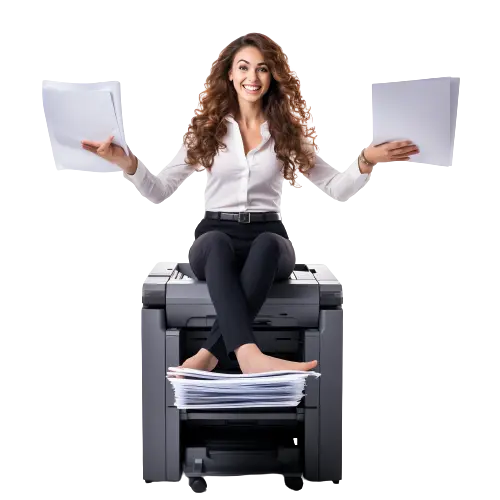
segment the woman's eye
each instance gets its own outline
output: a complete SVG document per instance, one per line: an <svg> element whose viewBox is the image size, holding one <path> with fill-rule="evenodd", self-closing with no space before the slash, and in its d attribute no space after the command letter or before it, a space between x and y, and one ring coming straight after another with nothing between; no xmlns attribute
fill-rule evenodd
<svg viewBox="0 0 500 500"><path fill-rule="evenodd" d="M241 66L239 67L240 71L242 69L247 69L247 67L245 66ZM267 69L265 68L258 68L263 70L263 72L267 72Z"/></svg>

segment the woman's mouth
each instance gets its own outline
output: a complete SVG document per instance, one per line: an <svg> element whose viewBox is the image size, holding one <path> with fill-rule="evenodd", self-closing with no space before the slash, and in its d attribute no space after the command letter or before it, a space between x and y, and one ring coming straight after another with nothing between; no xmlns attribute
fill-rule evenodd
<svg viewBox="0 0 500 500"><path fill-rule="evenodd" d="M258 93L262 86L244 85L243 86L247 93L251 94L255 94Z"/></svg>

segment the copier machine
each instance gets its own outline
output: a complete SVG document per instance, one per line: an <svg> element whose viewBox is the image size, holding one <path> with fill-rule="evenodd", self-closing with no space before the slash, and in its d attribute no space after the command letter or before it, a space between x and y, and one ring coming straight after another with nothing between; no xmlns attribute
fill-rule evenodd
<svg viewBox="0 0 500 500"><path fill-rule="evenodd" d="M169 366L177 366L200 349L210 332L216 313L205 281L197 280L188 263L160 262L152 270L143 284L142 297L142 388L143 422L143 478L147 483L161 481L179 481L184 473L195 493L207 490L204 476L220 476L276 473L284 475L285 485L294 490L302 489L302 477L310 481L332 481L337 484L341 478L342 442L342 364L343 330L342 288L340 283L324 264L296 264L289 279L275 282L253 324L253 331L260 349L266 354L295 361L318 360L316 370L322 376L306 378L305 395L297 407L192 410L176 408L173 387L165 376ZM214 371L241 374L235 356L232 352L226 359L220 360Z"/></svg>

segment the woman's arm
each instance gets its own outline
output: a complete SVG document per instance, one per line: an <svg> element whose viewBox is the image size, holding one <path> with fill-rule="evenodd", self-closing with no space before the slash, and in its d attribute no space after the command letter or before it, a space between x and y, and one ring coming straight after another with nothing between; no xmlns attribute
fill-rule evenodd
<svg viewBox="0 0 500 500"><path fill-rule="evenodd" d="M359 156L358 159L358 164L360 172L364 174L369 174L372 172L373 168L373 167L376 163L371 165L367 165L359 160ZM366 154L365 157L366 159Z"/></svg>
<svg viewBox="0 0 500 500"><path fill-rule="evenodd" d="M195 168L185 163L185 159L187 151L183 144L176 155L166 167L156 176L150 172L142 162L134 155L135 161L132 162L132 167L126 171L124 169L123 176L134 184L140 193L149 200L156 204L160 203L172 195L178 188L195 170Z"/></svg>
<svg viewBox="0 0 500 500"><path fill-rule="evenodd" d="M134 175L137 169L138 164L138 160L136 156L132 153L132 158L130 161L130 167L129 165L125 166L121 166L122 170L129 175Z"/></svg>
<svg viewBox="0 0 500 500"><path fill-rule="evenodd" d="M363 173L357 159L343 172L337 170L328 164L319 156L315 154L315 166L304 175L319 188L324 192L333 198L339 201L346 201L366 185L371 176L371 173Z"/></svg>

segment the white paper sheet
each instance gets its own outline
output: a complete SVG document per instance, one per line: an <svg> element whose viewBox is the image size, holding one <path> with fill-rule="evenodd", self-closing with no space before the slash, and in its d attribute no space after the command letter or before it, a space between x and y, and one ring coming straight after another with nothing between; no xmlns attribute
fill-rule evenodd
<svg viewBox="0 0 500 500"><path fill-rule="evenodd" d="M314 371L290 370L284 370L246 374L235 374L206 371L189 368L173 367L168 367L169 373L173 374L178 373L185 377L189 376L197 378L212 379L236 379L255 378L268 377L270 376L274 378L283 376L284 375L296 375L305 377L310 376L319 376L320 374Z"/></svg>
<svg viewBox="0 0 500 500"><path fill-rule="evenodd" d="M120 146L129 154L125 139L122 117L119 82L108 82L85 84L48 81L42 81L42 94L44 110L55 163L58 170L66 169L81 170L96 172L122 172L119 167L104 159L82 148L80 141L84 139L95 141L105 141L110 135L114 135L113 143Z"/></svg>
<svg viewBox="0 0 500 500"><path fill-rule="evenodd" d="M420 153L410 156L410 162L414 162L444 166L452 166L460 79L449 77L419 80L372 84L373 131L373 140L372 144L377 145L385 142L409 139L420 148Z"/></svg>
<svg viewBox="0 0 500 500"><path fill-rule="evenodd" d="M90 82L83 80L64 81L50 80L45 82L42 88L42 94L45 87L62 91L67 90L88 90L110 92L113 105L118 123L118 127L120 131L120 136L116 138L117 140L117 144L120 144L127 154L129 154L123 121L122 106L122 94L119 80L104 80L100 82Z"/></svg>
<svg viewBox="0 0 500 500"><path fill-rule="evenodd" d="M225 408L297 406L304 395L305 382L307 377L318 378L321 374L313 371L279 371L251 374L229 374L203 371L186 368L170 367L167 373L167 377L173 388L175 396L175 405L179 408L187 409L192 408ZM181 375L185 378L179 378L175 375Z"/></svg>
<svg viewBox="0 0 500 500"><path fill-rule="evenodd" d="M187 409L216 408L220 409L236 407L246 408L263 407L297 406L300 402L300 399L294 399L290 398L285 400L280 400L278 401L274 400L268 401L259 399L253 400L248 400L236 402L232 401L220 401L215 398L211 401L191 401L181 398L176 397L175 406L180 409Z"/></svg>
<svg viewBox="0 0 500 500"><path fill-rule="evenodd" d="M459 89L460 83L460 78L450 78L450 128L451 126L450 135L450 153L449 164L451 167L453 160L454 144L456 125L458 106Z"/></svg>

